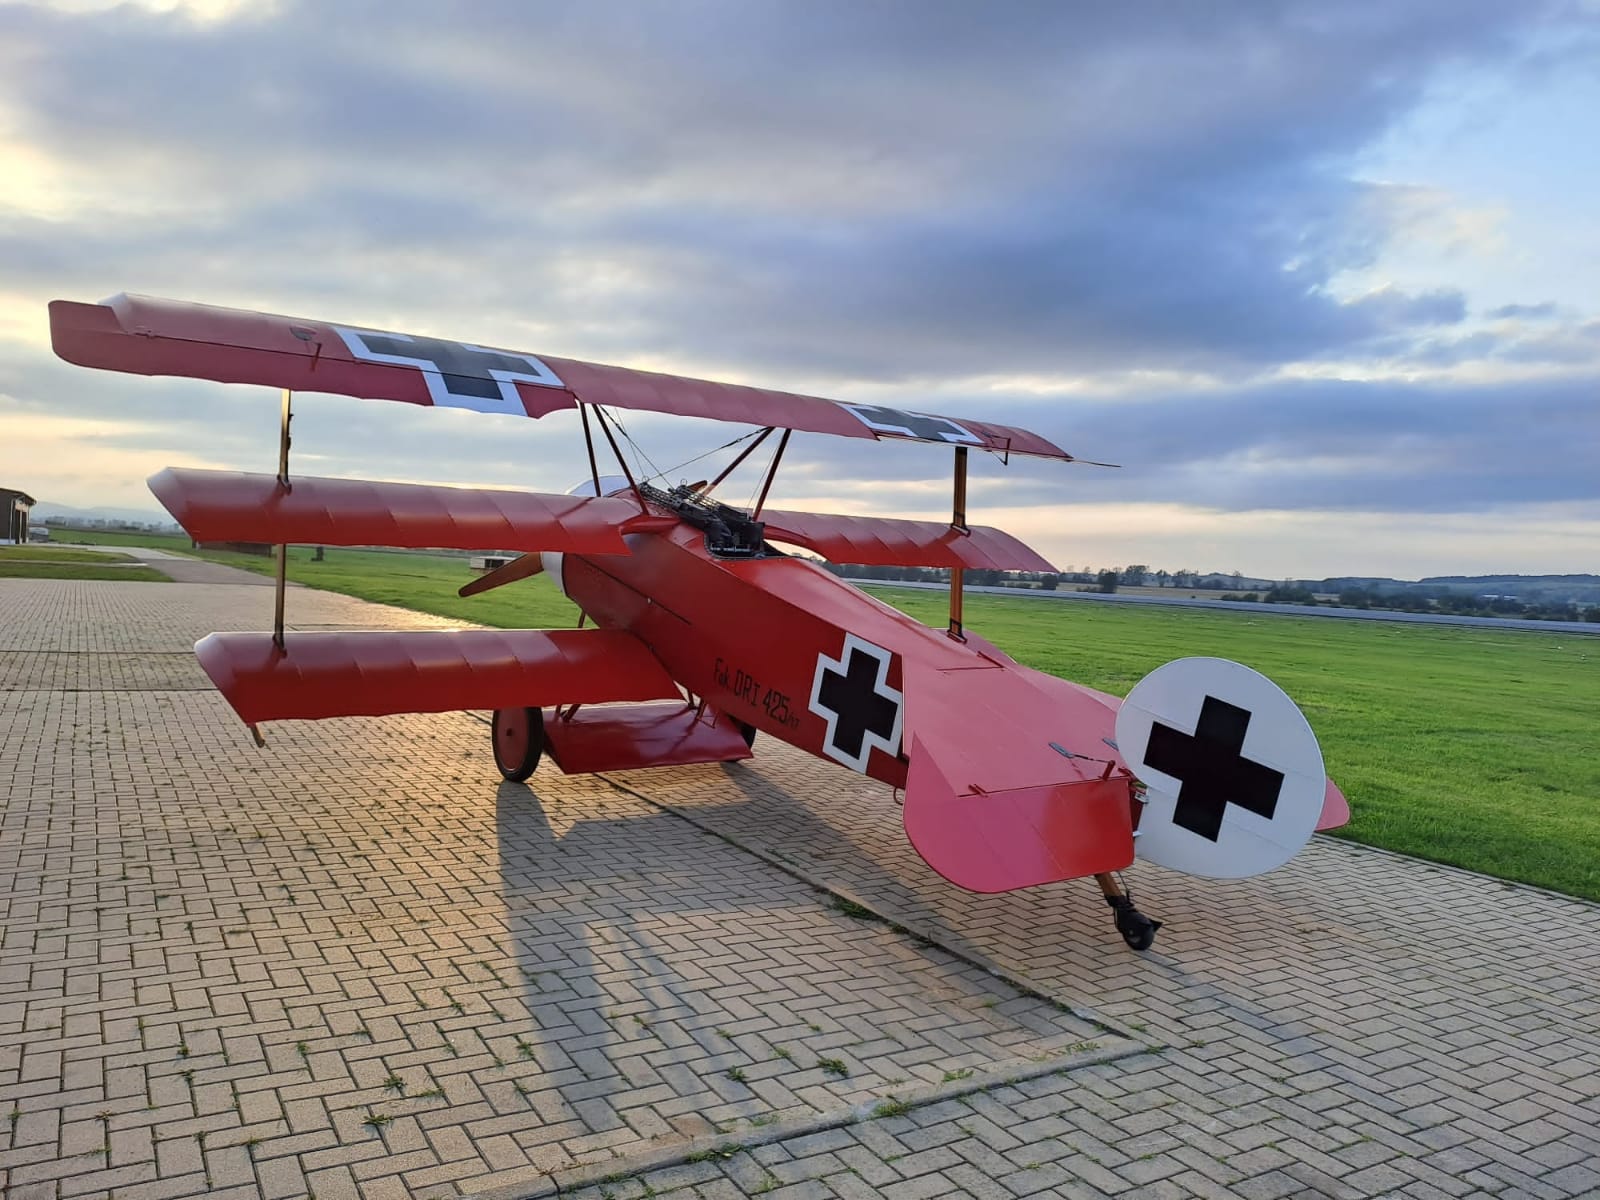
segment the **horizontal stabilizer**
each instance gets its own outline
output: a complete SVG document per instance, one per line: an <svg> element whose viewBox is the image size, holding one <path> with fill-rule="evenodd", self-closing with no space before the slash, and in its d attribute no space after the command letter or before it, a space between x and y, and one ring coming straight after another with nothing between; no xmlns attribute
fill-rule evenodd
<svg viewBox="0 0 1600 1200"><path fill-rule="evenodd" d="M251 542L269 544L374 545L407 548L489 549L614 554L629 553L622 535L640 526L673 525L671 519L647 516L630 500L315 477L294 477L286 487L273 475L174 468L165 469L149 479L151 491L194 540L202 542Z"/></svg>
<svg viewBox="0 0 1600 1200"><path fill-rule="evenodd" d="M1070 682L1016 665L939 669L911 661L906 674L906 743L910 749L903 818L909 840L930 866L952 882L975 892L997 892L1125 868L1134 858L1130 780L1109 741L1117 702Z"/></svg>
<svg viewBox="0 0 1600 1200"><path fill-rule="evenodd" d="M819 397L486 347L470 343L142 296L122 294L96 305L60 300L50 302L52 342L58 356L77 365L137 374L179 376L533 417L585 403L859 438L912 440L1069 461L1074 457L1039 434L990 422L945 417L868 404L846 404Z"/></svg>
<svg viewBox="0 0 1600 1200"><path fill-rule="evenodd" d="M836 563L871 565L982 569L1054 573L1055 567L1015 537L992 527L970 527L965 533L940 522L768 510L761 515L767 539L799 546Z"/></svg>
<svg viewBox="0 0 1600 1200"><path fill-rule="evenodd" d="M1128 784L1124 778L1086 778L994 792L974 792L950 782L938 758L918 737L912 739L903 815L907 837L924 860L950 882L974 892L995 893L1120 869L1130 865L1134 856Z"/></svg>
<svg viewBox="0 0 1600 1200"><path fill-rule="evenodd" d="M213 633L196 644L196 656L216 687L245 722L472 710L677 698L680 692L645 644L624 631L594 630L430 630L288 633L281 649L267 633Z"/></svg>

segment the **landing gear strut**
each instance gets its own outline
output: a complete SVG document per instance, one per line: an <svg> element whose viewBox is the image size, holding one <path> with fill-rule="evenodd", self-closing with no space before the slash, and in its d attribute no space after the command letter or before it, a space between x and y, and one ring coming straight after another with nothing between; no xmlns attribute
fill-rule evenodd
<svg viewBox="0 0 1600 1200"><path fill-rule="evenodd" d="M1146 916L1135 907L1130 894L1111 873L1102 873L1095 876L1108 905L1113 909L1116 927L1129 947L1138 951L1147 950L1153 943L1156 932L1163 924Z"/></svg>

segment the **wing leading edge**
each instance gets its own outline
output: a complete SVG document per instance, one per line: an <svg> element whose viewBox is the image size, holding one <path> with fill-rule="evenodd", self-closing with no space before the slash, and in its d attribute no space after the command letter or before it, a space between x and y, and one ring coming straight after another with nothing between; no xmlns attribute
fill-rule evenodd
<svg viewBox="0 0 1600 1200"><path fill-rule="evenodd" d="M566 552L605 555L628 554L625 534L675 526L675 518L645 515L631 500L315 477L294 477L287 486L271 475L167 467L149 479L150 490L191 537L202 542L242 542Z"/></svg>
<svg viewBox="0 0 1600 1200"><path fill-rule="evenodd" d="M906 439L1069 461L1074 457L1042 436L1011 426L906 411L878 405L848 404L813 396L491 348L473 344L127 294L96 305L60 300L49 304L53 346L60 358L78 365L137 374L179 376L538 417L582 403L661 412L850 437Z"/></svg>
<svg viewBox="0 0 1600 1200"><path fill-rule="evenodd" d="M202 668L242 720L250 724L281 719L315 719L681 698L673 681L646 646L626 631L592 630L423 630L286 634L281 649L269 633L212 633L195 644Z"/></svg>
<svg viewBox="0 0 1600 1200"><path fill-rule="evenodd" d="M941 522L767 510L761 516L767 539L808 549L836 563L1003 570L1054 573L1056 568L1020 540L994 527L974 526L963 532Z"/></svg>

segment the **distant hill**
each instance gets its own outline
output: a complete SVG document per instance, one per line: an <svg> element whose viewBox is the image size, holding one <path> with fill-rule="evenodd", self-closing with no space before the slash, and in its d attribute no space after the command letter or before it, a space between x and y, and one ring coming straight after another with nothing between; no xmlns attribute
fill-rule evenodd
<svg viewBox="0 0 1600 1200"><path fill-rule="evenodd" d="M1584 605L1600 603L1600 574L1529 575L1503 574L1504 575L1438 576L1409 581L1383 577L1339 577L1302 582L1314 592L1333 593L1356 589L1382 593L1406 593L1431 597L1458 595L1478 597L1507 597L1548 604L1574 603Z"/></svg>
<svg viewBox="0 0 1600 1200"><path fill-rule="evenodd" d="M31 524L48 526L55 517L70 522L113 522L166 527L174 524L168 514L155 508L145 509L110 507L82 508L40 499L34 506L30 518Z"/></svg>
<svg viewBox="0 0 1600 1200"><path fill-rule="evenodd" d="M1522 584L1542 586L1600 586L1600 575L1588 574L1563 574L1559 575L1514 575L1425 577L1417 582L1424 584L1435 583L1478 587L1494 584Z"/></svg>

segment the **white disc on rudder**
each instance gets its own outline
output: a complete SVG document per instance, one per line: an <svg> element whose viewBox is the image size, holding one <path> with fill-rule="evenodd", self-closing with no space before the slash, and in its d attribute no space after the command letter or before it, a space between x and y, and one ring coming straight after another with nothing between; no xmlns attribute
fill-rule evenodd
<svg viewBox="0 0 1600 1200"><path fill-rule="evenodd" d="M1148 791L1134 847L1139 858L1188 873L1215 878L1239 878L1266 872L1288 861L1312 835L1322 809L1327 780L1320 747L1302 712L1276 684L1252 669L1225 659L1198 657L1170 661L1140 680L1121 705L1116 722L1116 739L1123 759Z"/></svg>

